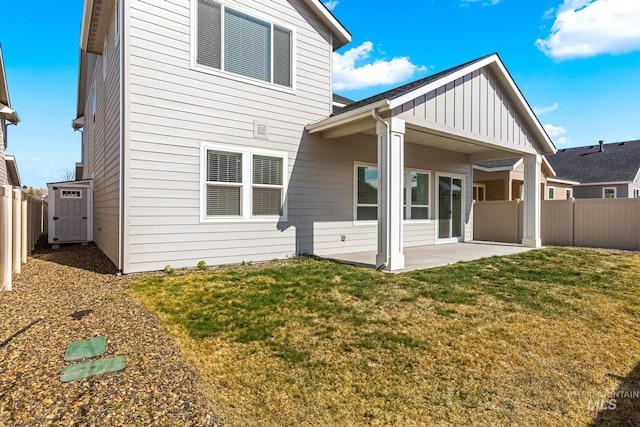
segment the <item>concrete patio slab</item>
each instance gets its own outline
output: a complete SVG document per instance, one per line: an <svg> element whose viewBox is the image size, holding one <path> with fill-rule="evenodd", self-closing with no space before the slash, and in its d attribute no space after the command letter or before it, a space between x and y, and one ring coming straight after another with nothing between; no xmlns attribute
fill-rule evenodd
<svg viewBox="0 0 640 427"><path fill-rule="evenodd" d="M431 268L453 264L462 261L468 261L495 256L501 256L529 251L534 248L513 244L482 242L464 242L412 247L404 248L405 260L405 268L392 273L396 273ZM369 268L375 268L376 250L332 255L325 258Z"/></svg>

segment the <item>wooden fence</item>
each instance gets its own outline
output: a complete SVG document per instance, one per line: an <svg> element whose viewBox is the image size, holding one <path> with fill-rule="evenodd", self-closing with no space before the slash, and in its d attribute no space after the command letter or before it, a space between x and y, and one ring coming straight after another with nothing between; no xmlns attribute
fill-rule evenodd
<svg viewBox="0 0 640 427"><path fill-rule="evenodd" d="M593 247L635 250L640 250L640 199L584 199L550 200L541 201L541 233L542 243L547 245ZM522 229L523 201L513 201L474 202L474 240L490 241L510 243L522 243Z"/></svg>
<svg viewBox="0 0 640 427"><path fill-rule="evenodd" d="M26 195L21 189L16 189L7 185L0 185L0 290L12 291L12 280L13 274L20 274L22 265L26 264L28 255L33 251L38 240L42 234L47 232L47 203Z"/></svg>

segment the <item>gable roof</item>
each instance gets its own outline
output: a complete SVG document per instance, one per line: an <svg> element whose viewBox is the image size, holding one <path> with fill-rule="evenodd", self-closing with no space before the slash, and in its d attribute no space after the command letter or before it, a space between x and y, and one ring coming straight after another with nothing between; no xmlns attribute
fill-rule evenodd
<svg viewBox="0 0 640 427"><path fill-rule="evenodd" d="M599 144L558 150L556 154L547 156L548 160L557 173L557 177L578 181L582 184L591 183L624 182L634 181L640 169L640 140L630 141L602 144L602 152Z"/></svg>
<svg viewBox="0 0 640 427"><path fill-rule="evenodd" d="M351 103L336 111L335 115L339 115L358 108L376 103L384 100L391 101L436 81L483 60L496 54L490 54L440 72L386 91L372 96L363 100Z"/></svg>
<svg viewBox="0 0 640 427"><path fill-rule="evenodd" d="M336 127L371 115L373 109L378 113L390 111L443 86L476 71L486 68L491 71L502 88L504 93L511 101L524 122L529 128L535 141L540 144L541 154L550 154L556 152L556 148L508 71L497 53L493 53L435 74L381 93L348 105L336 110L330 117L308 125L307 130L311 133L320 133Z"/></svg>
<svg viewBox="0 0 640 427"><path fill-rule="evenodd" d="M17 124L20 120L18 115L16 111L11 108L11 106L8 88L5 71L4 62L2 51L2 47L0 44L0 118L4 118L13 124Z"/></svg>

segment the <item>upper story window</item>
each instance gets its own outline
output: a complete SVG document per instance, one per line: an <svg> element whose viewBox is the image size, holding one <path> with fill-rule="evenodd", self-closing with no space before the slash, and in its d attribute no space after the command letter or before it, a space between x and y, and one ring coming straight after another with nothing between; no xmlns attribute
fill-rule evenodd
<svg viewBox="0 0 640 427"><path fill-rule="evenodd" d="M196 49L196 64L269 83L292 88L293 48L293 31L274 24L251 16L210 0L197 0Z"/></svg>

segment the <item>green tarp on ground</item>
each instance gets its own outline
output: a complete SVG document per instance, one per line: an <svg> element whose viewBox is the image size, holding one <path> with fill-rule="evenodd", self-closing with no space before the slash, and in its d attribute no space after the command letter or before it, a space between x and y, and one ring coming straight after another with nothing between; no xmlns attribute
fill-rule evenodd
<svg viewBox="0 0 640 427"><path fill-rule="evenodd" d="M77 364L64 368L59 379L63 382L68 382L100 374L122 371L125 367L125 361L123 356L117 356L109 358L103 359Z"/></svg>
<svg viewBox="0 0 640 427"><path fill-rule="evenodd" d="M88 359L100 356L105 353L106 347L106 338L102 336L99 336L88 340L83 340L74 342L68 345L65 353L64 360L67 361L77 361L85 359Z"/></svg>

